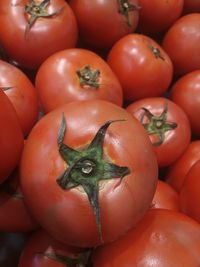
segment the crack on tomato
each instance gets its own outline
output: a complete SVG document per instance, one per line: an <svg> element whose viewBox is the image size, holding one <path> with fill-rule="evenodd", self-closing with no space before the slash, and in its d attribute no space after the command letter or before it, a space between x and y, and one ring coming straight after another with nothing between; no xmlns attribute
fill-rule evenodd
<svg viewBox="0 0 200 267"><path fill-rule="evenodd" d="M120 178L120 182L126 175L130 174L130 171L128 167L122 167L110 162L104 158L103 144L106 132L111 123L123 121L125 120L110 120L104 123L99 129L90 144L83 149L79 151L72 148L63 143L65 133L66 129L66 119L63 113L61 123L58 134L57 141L60 155L67 164L68 167L65 170L57 179L57 183L62 189L67 190L81 186L84 190L87 195L91 207L92 207L95 217L99 235L101 242L103 242L100 214L99 195L99 181L103 180L107 180L115 178Z"/></svg>

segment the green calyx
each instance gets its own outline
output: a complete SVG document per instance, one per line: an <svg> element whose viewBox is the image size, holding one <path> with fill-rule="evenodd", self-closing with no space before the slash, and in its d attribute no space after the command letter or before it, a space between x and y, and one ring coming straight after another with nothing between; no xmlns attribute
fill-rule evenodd
<svg viewBox="0 0 200 267"><path fill-rule="evenodd" d="M92 87L96 89L98 89L100 85L99 80L100 75L100 71L98 69L93 71L91 67L88 64L81 69L76 72L79 78L80 84L81 86L85 86L86 85Z"/></svg>
<svg viewBox="0 0 200 267"><path fill-rule="evenodd" d="M128 26L131 27L131 24L129 16L129 12L134 11L136 11L140 9L140 7L138 5L130 3L130 1L128 0L118 0L119 11L118 11L121 15L125 16Z"/></svg>
<svg viewBox="0 0 200 267"><path fill-rule="evenodd" d="M94 213L101 241L103 242L102 232L101 227L100 212L99 199L99 181L103 180L107 180L115 178L121 178L121 179L130 173L129 167L123 167L115 165L115 164L104 159L103 146L105 135L107 130L111 123L118 122L122 120L114 120L108 121L102 125L98 131L89 145L85 148L81 150L76 150L70 147L63 143L63 141L66 129L66 120L63 114L58 136L57 141L59 149L59 153L68 166L66 170L57 178L57 182L63 190L68 190L80 186L84 189Z"/></svg>
<svg viewBox="0 0 200 267"><path fill-rule="evenodd" d="M59 9L52 13L48 13L46 9L47 9L47 7L50 3L51 0L44 0L40 3L38 4L34 1L36 0L29 0L27 4L26 3L24 11L29 15L29 16L27 24L25 33L27 33L31 28L35 22L39 17L45 18L49 18L55 16L60 13L63 9L64 7L59 8Z"/></svg>
<svg viewBox="0 0 200 267"><path fill-rule="evenodd" d="M84 252L79 254L72 257L70 257L54 253L55 252L51 252L41 253L42 255L47 257L48 258L58 262L62 264L67 267L89 267L91 254L91 250Z"/></svg>
<svg viewBox="0 0 200 267"><path fill-rule="evenodd" d="M158 59L159 58L163 60L164 62L165 59L162 55L159 48L154 47L156 46L150 45L150 48L152 52L156 59L157 58Z"/></svg>
<svg viewBox="0 0 200 267"><path fill-rule="evenodd" d="M149 135L156 135L159 139L159 141L152 144L155 146L160 146L164 141L166 132L174 129L177 127L177 123L167 121L167 116L168 108L167 103L166 103L162 112L160 115L153 115L148 109L144 108L142 108L144 111L144 113L141 119L141 123L142 123L144 127L147 131ZM144 119L145 117L147 118L149 122L148 123L144 123Z"/></svg>

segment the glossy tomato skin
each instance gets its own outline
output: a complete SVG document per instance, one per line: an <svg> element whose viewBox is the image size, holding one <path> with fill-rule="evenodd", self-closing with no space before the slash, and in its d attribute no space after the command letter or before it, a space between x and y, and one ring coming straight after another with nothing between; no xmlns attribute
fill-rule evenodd
<svg viewBox="0 0 200 267"><path fill-rule="evenodd" d="M0 22L1 26L0 33L0 40L5 51L11 60L13 60L23 67L31 69L35 69L49 56L57 51L64 49L73 47L76 45L78 32L76 19L73 12L65 0L54 0L50 1L47 7L47 13L50 14L55 12L62 8L62 10L56 15L48 18L42 17L38 18L29 30L27 30L27 23L28 15L24 11L29 0L5 0L0 7ZM41 0L35 2L38 4L42 2ZM15 44L17 44L17 50Z"/></svg>
<svg viewBox="0 0 200 267"><path fill-rule="evenodd" d="M162 114L166 106L167 107L166 118L166 124L176 124L176 127L164 132L163 141L160 145L155 145L161 140L158 134L150 134L149 137L152 143L157 158L158 164L161 167L168 166L175 162L184 152L188 146L190 142L191 136L191 131L189 121L184 111L180 107L170 100L166 98L162 97L157 97L153 98L146 98L136 101L126 107L127 111L129 112L141 122L143 116L144 116L145 112L143 108L145 108L149 111L154 115L158 116ZM146 114L144 118L144 123L148 123L148 119Z"/></svg>
<svg viewBox="0 0 200 267"><path fill-rule="evenodd" d="M170 92L170 96L171 100L180 106L186 113L189 119L193 135L199 136L200 134L200 124L199 120L200 114L200 68L199 70L193 71L183 76L174 84L173 83L172 89Z"/></svg>
<svg viewBox="0 0 200 267"><path fill-rule="evenodd" d="M116 122L111 125L105 137L104 148L106 158L120 166L126 166L130 169L130 174L125 176L121 181L118 179L105 180L100 182L99 200L101 219L102 234L104 242L108 242L117 238L122 235L132 227L141 219L146 211L150 206L155 190L157 179L157 165L151 144L147 135L143 128L130 114L120 107L107 101L97 100L90 101L76 101L65 105L47 114L36 124L28 138L22 157L21 164L21 184L23 193L27 204L33 215L37 217L40 224L53 236L58 240L75 246L88 247L95 246L101 243L95 220L94 214L89 204L88 198L81 186L70 190L64 190L55 182L67 167L60 155L58 150L57 141L58 130L60 125L63 111L67 121L67 129L64 141L65 144L76 149L85 147L93 139L94 135L100 127L106 120L126 120ZM26 178L28 173L30 174L29 179Z"/></svg>
<svg viewBox="0 0 200 267"><path fill-rule="evenodd" d="M190 217L178 212L161 209L151 209L145 216L141 222L126 235L113 243L97 248L94 258L94 267L125 267L129 266L152 267L166 267L170 266L174 267L185 266L189 267L198 266L200 263L199 255L200 251L200 225Z"/></svg>
<svg viewBox="0 0 200 267"><path fill-rule="evenodd" d="M165 1L155 0L151 1L147 0L140 0L140 4L141 8L140 12L139 23L137 31L138 31L144 34L151 35L157 35L162 33L166 31L180 16L182 12L183 8L184 1L182 0L173 0Z"/></svg>
<svg viewBox="0 0 200 267"><path fill-rule="evenodd" d="M168 54L173 62L174 68L174 72L177 76L181 76L190 72L194 70L200 69L200 55L199 51L200 43L200 34L199 36L200 28L200 13L194 13L183 16L176 21L170 28L165 35L163 41L162 45L164 49Z"/></svg>
<svg viewBox="0 0 200 267"><path fill-rule="evenodd" d="M184 180L180 193L180 201L181 211L196 220L196 221L200 222L200 208L198 204L200 200L200 193L199 195L200 189L200 181L199 177L200 169L200 160L198 160L191 168L187 174Z"/></svg>
<svg viewBox="0 0 200 267"><path fill-rule="evenodd" d="M37 120L39 111L38 104L38 100L36 91L33 85L26 75L22 71L16 67L4 61L0 60L0 87L6 94L13 105L17 113L19 120L24 136L27 136L30 131Z"/></svg>
<svg viewBox="0 0 200 267"><path fill-rule="evenodd" d="M168 88L171 82L173 73L173 67L170 59L163 49L157 44L154 40L147 36L139 34L130 34L118 40L110 50L109 54L107 59L108 63L116 74L122 86L125 100L129 102L140 99L146 97L150 97L159 96L163 94Z"/></svg>
<svg viewBox="0 0 200 267"><path fill-rule="evenodd" d="M0 132L0 163L1 161L0 168L0 183L2 183L11 173L17 165L20 159L23 147L23 135L19 122L17 115L12 104L9 100L5 93L1 90L0 91L0 122L2 126Z"/></svg>
<svg viewBox="0 0 200 267"><path fill-rule="evenodd" d="M81 249L71 247L60 243L50 236L46 231L42 230L39 230L32 233L24 247L21 254L18 267L62 267L64 266L69 267L72 265L65 265L62 263L58 261L51 259L47 256L45 256L45 253L54 255L57 254L60 256L65 256L71 258L76 256L76 254L80 253Z"/></svg>
<svg viewBox="0 0 200 267"><path fill-rule="evenodd" d="M166 181L178 192L180 192L182 185L187 174L193 165L199 160L200 160L200 140L195 140L197 141L192 141L178 160L168 168L166 175Z"/></svg>
<svg viewBox="0 0 200 267"><path fill-rule="evenodd" d="M69 3L73 10L77 18L80 34L81 39L87 46L98 49L110 49L112 45L122 37L136 30L138 24L139 14L139 5L138 0L128 0L129 4L135 6L134 10L128 12L128 18L124 15L119 12L120 8L119 3L121 1L109 0L111 1L103 0L96 0L92 1L82 0L70 0Z"/></svg>
<svg viewBox="0 0 200 267"><path fill-rule="evenodd" d="M0 231L3 232L11 232L15 233L26 232L39 228L39 226L35 219L32 217L24 203L23 196L21 192L19 182L18 172L16 169L2 185L1 184L0 191Z"/></svg>
<svg viewBox="0 0 200 267"><path fill-rule="evenodd" d="M179 196L177 192L168 184L165 181L159 180L158 181L156 189L152 203L152 208L165 209L177 211L180 211Z"/></svg>
<svg viewBox="0 0 200 267"><path fill-rule="evenodd" d="M56 53L48 58L40 67L37 73L35 83L41 105L46 113L64 104L78 100L80 101L85 100L100 99L109 101L121 106L123 101L122 88L117 77L107 63L99 56L95 53L85 49L73 48L71 49L67 49ZM94 85L82 84L77 72L81 71L88 66L89 66L93 73L99 71L98 76Z"/></svg>

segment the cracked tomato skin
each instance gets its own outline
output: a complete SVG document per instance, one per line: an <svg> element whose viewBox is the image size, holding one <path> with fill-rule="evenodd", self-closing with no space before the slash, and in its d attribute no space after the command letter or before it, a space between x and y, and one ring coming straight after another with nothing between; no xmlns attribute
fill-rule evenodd
<svg viewBox="0 0 200 267"><path fill-rule="evenodd" d="M75 16L68 3L63 0L51 0L46 9L48 13L53 13L62 8L63 8L59 13L54 16L46 18L42 17L38 18L33 24L31 28L26 32L27 22L29 15L24 12L26 4L30 1L26 0L4 0L0 6L0 40L2 45L10 59L14 61L21 66L30 69L36 69L47 57L56 52L63 49L74 47L77 41L77 24ZM35 3L39 4L43 0L35 0Z"/></svg>
<svg viewBox="0 0 200 267"><path fill-rule="evenodd" d="M98 231L94 213L90 205L87 195L82 186L78 186L71 189L65 190L61 188L57 181L66 170L70 171L66 163L60 155L57 140L63 113L66 120L67 127L64 137L64 144L74 149L81 151L90 144L94 136L102 125L109 120L126 120L113 122L106 131L103 147L103 160L122 166L127 166L130 172L121 179L117 177L109 180L99 181L99 195L100 217L102 232L102 238L105 243L116 239L130 229L140 220L151 205L157 182L157 164L151 144L147 135L143 128L126 110L116 105L106 101L98 100L92 100L90 101L78 101L67 104L47 114L36 124L28 138L23 153L21 163L21 186L25 201L33 215L37 218L42 227L48 231L54 238L68 244L81 247L91 247L101 244L100 236Z"/></svg>
<svg viewBox="0 0 200 267"><path fill-rule="evenodd" d="M18 163L20 159L23 147L24 142L23 135L19 122L18 118L13 106L8 98L5 93L1 90L0 91L0 121L2 126L0 130L0 183L2 183L11 173L14 170Z"/></svg>

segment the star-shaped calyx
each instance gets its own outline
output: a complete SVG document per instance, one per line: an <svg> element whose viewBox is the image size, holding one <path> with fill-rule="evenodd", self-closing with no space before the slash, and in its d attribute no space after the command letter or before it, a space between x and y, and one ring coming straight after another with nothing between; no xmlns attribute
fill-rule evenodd
<svg viewBox="0 0 200 267"><path fill-rule="evenodd" d="M121 178L121 179L130 173L129 167L122 167L115 164L104 158L103 145L106 132L111 123L118 122L122 120L110 120L105 122L99 129L90 144L81 150L76 150L70 147L63 143L65 133L66 129L66 120L63 114L61 124L59 129L57 141L59 149L59 153L68 166L66 170L57 178L57 182L62 189L67 190L80 186L82 187L87 195L95 216L97 226L101 241L103 241L102 233L100 216L99 195L99 181L111 179L116 178Z"/></svg>
<svg viewBox="0 0 200 267"><path fill-rule="evenodd" d="M174 129L177 127L177 123L173 122L167 121L167 117L168 107L167 102L166 102L163 109L162 113L159 115L155 115L151 113L148 109L144 108L142 108L144 111L143 115L141 118L141 122L144 127L147 131L149 135L156 135L159 139L159 141L151 144L155 145L153 146L158 146L162 144L164 141L166 132ZM144 118L147 117L148 121L147 123L144 123Z"/></svg>
<svg viewBox="0 0 200 267"><path fill-rule="evenodd" d="M128 26L131 27L131 24L129 16L129 12L131 11L135 11L141 9L139 8L141 7L136 4L129 3L131 2L128 0L118 0L119 12L121 14L126 18Z"/></svg>
<svg viewBox="0 0 200 267"><path fill-rule="evenodd" d="M47 9L47 7L50 3L51 0L44 0L40 3L38 4L34 1L36 0L29 0L27 4L25 6L25 13L27 13L29 15L27 24L25 32L26 33L29 31L35 22L39 17L45 17L47 18L52 17L58 14L62 11L64 7L59 8L59 9L52 13L48 13L46 9Z"/></svg>

